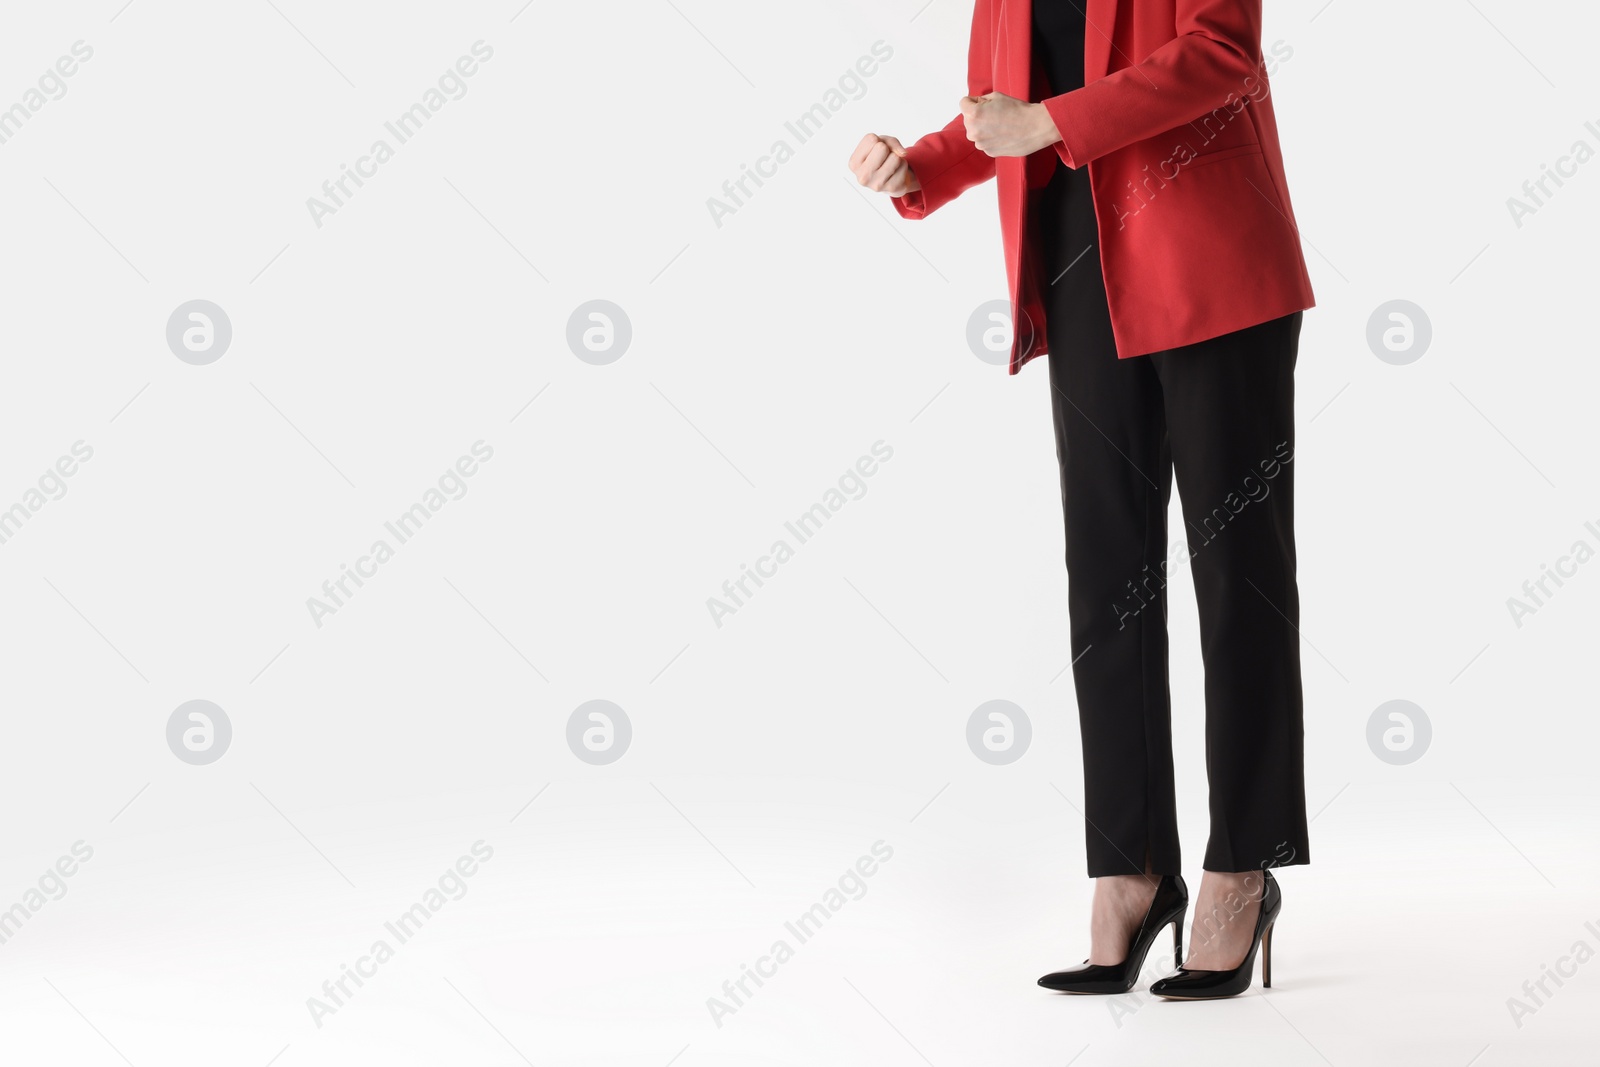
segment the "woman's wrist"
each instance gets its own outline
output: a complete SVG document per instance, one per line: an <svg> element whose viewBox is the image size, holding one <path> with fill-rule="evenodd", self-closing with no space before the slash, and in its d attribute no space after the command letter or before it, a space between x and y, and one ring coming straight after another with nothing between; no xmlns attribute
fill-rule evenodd
<svg viewBox="0 0 1600 1067"><path fill-rule="evenodd" d="M1047 148L1063 140L1063 136L1055 124L1053 117L1043 103L1036 103L1031 106L1034 110L1034 122L1037 127L1038 149Z"/></svg>

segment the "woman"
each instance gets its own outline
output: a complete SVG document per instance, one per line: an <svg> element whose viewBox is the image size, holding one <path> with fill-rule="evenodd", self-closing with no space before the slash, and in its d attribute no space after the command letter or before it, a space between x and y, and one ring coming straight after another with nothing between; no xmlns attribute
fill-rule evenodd
<svg viewBox="0 0 1600 1067"><path fill-rule="evenodd" d="M1048 353L1065 523L1072 657L1083 747L1088 874L1095 882L1089 957L1083 964L1039 979L1045 988L1074 993L1119 993L1132 989L1154 937L1170 923L1178 960L1188 900L1177 837L1166 657L1167 507L1176 470L1200 619L1204 663L1210 832L1186 960L1151 991L1176 1000L1232 996L1247 989L1263 942L1263 985L1270 985L1271 931L1282 901L1270 868L1308 862L1292 496L1293 376L1302 311L1314 304L1287 190L1260 43L1260 0L977 0L971 36L968 87L958 118L907 148L892 137L867 135L849 161L861 184L891 194L902 217L920 219L972 186L996 177L1013 314L1010 373Z"/></svg>

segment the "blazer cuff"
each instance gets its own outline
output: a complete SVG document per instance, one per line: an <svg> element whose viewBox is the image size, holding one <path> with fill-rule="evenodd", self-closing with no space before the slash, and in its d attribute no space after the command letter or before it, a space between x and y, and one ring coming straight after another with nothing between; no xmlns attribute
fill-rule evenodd
<svg viewBox="0 0 1600 1067"><path fill-rule="evenodd" d="M918 220L924 218L929 212L923 190L919 189L909 192L900 197L891 197L891 202L899 214L904 218L912 220Z"/></svg>
<svg viewBox="0 0 1600 1067"><path fill-rule="evenodd" d="M952 134L947 130L922 139L906 149L906 160L919 181L920 189L893 200L897 211L907 219L921 219L953 200L967 189L994 175L993 160L966 140L963 133Z"/></svg>
<svg viewBox="0 0 1600 1067"><path fill-rule="evenodd" d="M1073 108L1072 98L1079 90L1044 99L1042 103L1045 107L1062 139L1056 142L1052 146L1063 163L1070 168L1075 169L1080 165L1078 160L1083 158L1081 150L1075 152L1072 139L1075 128L1071 115Z"/></svg>

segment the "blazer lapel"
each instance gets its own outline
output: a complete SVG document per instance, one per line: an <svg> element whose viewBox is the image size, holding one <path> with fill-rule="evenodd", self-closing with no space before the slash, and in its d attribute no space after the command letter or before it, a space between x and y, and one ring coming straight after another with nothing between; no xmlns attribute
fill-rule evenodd
<svg viewBox="0 0 1600 1067"><path fill-rule="evenodd" d="M1001 0L1000 18L1002 22L998 36L1004 43L1003 69L1010 83L999 91L1023 99L1028 99L1031 76L1032 32L1031 0Z"/></svg>
<svg viewBox="0 0 1600 1067"><path fill-rule="evenodd" d="M1067 0L1071 2L1086 4L1085 84L1106 76L1109 71L1113 43L1112 38L1116 24L1118 0Z"/></svg>

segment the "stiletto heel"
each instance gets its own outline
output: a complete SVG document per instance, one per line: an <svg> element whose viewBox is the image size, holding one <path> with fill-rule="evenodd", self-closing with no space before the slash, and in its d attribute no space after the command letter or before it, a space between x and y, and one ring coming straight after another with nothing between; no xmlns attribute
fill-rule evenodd
<svg viewBox="0 0 1600 1067"><path fill-rule="evenodd" d="M1262 969L1263 988L1270 988L1272 984L1271 977L1272 943L1272 938L1275 927L1275 922L1268 926L1263 936L1262 955L1263 960Z"/></svg>
<svg viewBox="0 0 1600 1067"><path fill-rule="evenodd" d="M1174 967L1179 966L1184 957L1183 952L1182 917L1173 921Z"/></svg>
<svg viewBox="0 0 1600 1067"><path fill-rule="evenodd" d="M1246 990L1250 986L1258 949L1262 955L1262 980L1264 988L1271 988L1271 936L1282 905L1281 889L1269 870L1262 870L1264 885L1260 908L1250 946L1242 962L1232 970L1200 970L1180 967L1171 975L1153 984L1150 990L1153 994L1170 999L1216 999L1234 996Z"/></svg>
<svg viewBox="0 0 1600 1067"><path fill-rule="evenodd" d="M1177 960L1182 958L1182 941L1181 928L1188 902L1187 888L1181 876L1166 875L1161 878L1144 920L1130 938L1126 954L1120 963L1108 965L1091 964L1086 960L1079 966L1046 975L1037 980L1040 986L1057 992L1079 994L1116 994L1128 992L1137 981L1149 950L1156 937L1169 922L1173 925Z"/></svg>

